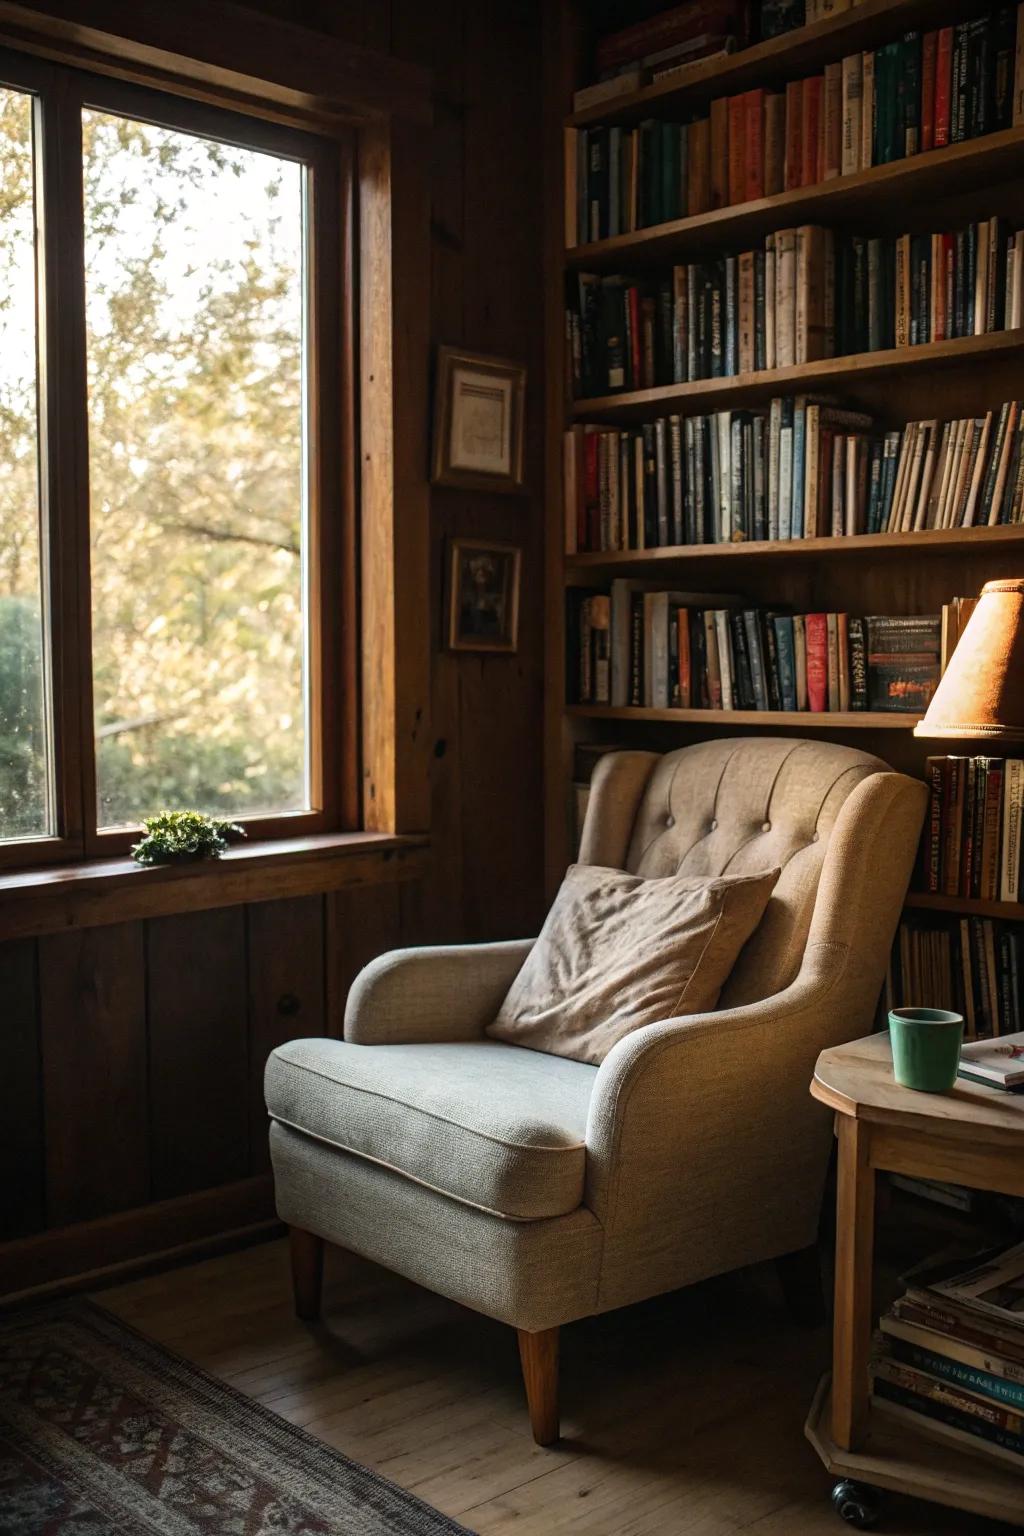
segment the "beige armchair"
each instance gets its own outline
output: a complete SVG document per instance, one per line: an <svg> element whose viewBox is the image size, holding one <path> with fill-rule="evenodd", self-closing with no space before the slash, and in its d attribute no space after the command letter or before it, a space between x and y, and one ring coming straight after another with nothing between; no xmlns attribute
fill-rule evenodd
<svg viewBox="0 0 1024 1536"><path fill-rule="evenodd" d="M518 1329L531 1423L539 1444L556 1439L558 1326L747 1264L804 1250L815 1241L830 1144L830 1116L807 1094L818 1052L868 1031L921 829L926 788L863 752L829 743L759 737L706 742L665 755L626 751L602 758L595 773L579 859L648 876L783 870L767 912L740 957L715 1012L646 1026L618 1043L599 1067L502 1044L483 1034L533 941L400 951L381 956L358 976L348 999L343 1040L296 1040L277 1049L268 1061L266 1087L279 1216L291 1227L296 1306L301 1317L318 1312L323 1240L342 1245Z"/></svg>

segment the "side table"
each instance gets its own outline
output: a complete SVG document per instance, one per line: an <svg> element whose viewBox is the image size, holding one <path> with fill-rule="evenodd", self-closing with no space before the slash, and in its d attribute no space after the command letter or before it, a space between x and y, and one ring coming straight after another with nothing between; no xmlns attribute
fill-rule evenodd
<svg viewBox="0 0 1024 1536"><path fill-rule="evenodd" d="M960 1080L947 1095L908 1090L895 1083L887 1031L822 1052L816 1065L810 1093L835 1111L838 1163L833 1369L819 1384L804 1431L828 1470L839 1479L832 1498L838 1513L850 1524L868 1527L875 1519L874 1489L893 1490L1024 1526L1024 1477L1002 1462L931 1439L900 1422L872 1413L869 1402L869 1354L874 1321L872 1286L876 1171L885 1170L1024 1197L1024 1099Z"/></svg>

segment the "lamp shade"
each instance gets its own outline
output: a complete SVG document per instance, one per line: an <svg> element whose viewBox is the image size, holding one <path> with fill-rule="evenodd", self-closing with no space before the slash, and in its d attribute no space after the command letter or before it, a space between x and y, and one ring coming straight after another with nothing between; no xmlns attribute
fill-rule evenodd
<svg viewBox="0 0 1024 1536"><path fill-rule="evenodd" d="M915 729L915 736L942 738L981 738L1013 742L1024 741L1024 579L1003 579L986 582L975 608L955 648L923 719Z"/></svg>

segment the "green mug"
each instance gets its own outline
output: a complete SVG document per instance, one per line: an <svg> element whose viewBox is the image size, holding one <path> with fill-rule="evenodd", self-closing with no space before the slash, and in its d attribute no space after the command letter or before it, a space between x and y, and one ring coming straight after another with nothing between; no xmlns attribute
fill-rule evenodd
<svg viewBox="0 0 1024 1536"><path fill-rule="evenodd" d="M888 1016L895 1080L904 1087L925 1092L946 1092L952 1088L956 1080L963 1037L964 1020L960 1014L945 1010L922 1007L906 1007L890 1011Z"/></svg>

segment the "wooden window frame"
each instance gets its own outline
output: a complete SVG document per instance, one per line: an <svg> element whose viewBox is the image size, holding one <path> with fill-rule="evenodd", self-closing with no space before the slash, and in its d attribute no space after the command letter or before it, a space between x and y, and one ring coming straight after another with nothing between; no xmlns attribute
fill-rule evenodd
<svg viewBox="0 0 1024 1536"><path fill-rule="evenodd" d="M173 9L173 35L189 38L190 57L168 45L168 11L155 0L69 0L37 6L0 2L0 47L16 50L25 82L49 61L107 78L98 107L115 99L116 81L126 81L138 103L140 88L157 92L157 120L173 123L168 98L187 98L190 115L210 107L221 125L234 112L242 143L258 144L257 133L273 125L321 136L338 160L337 217L329 222L334 248L313 253L340 273L333 296L318 314L315 333L319 359L332 344L327 313L333 307L338 386L327 408L334 420L316 422L318 485L331 480L339 492L337 518L316 518L309 561L320 600L313 605L313 652L322 659L311 693L323 700L320 761L334 764L321 788L324 808L316 825L290 817L253 820L260 837L288 837L293 849L297 832L362 828L373 834L424 833L429 823L428 487L425 473L429 339L429 203L425 125L431 118L426 74L412 66L248 12L241 32L217 26L203 0L181 0ZM4 867L122 852L133 834L104 833L87 840L73 802L59 806L70 837L0 849ZM56 469L58 502L51 576L55 614L82 579L82 556L61 519L87 445L79 441ZM76 712L92 714L70 646L55 643L63 668L55 680L55 750L67 756ZM47 265L46 324L64 325L51 261ZM59 385L46 377L47 405L59 410ZM84 315L70 317L82 337L80 367L84 388Z"/></svg>

